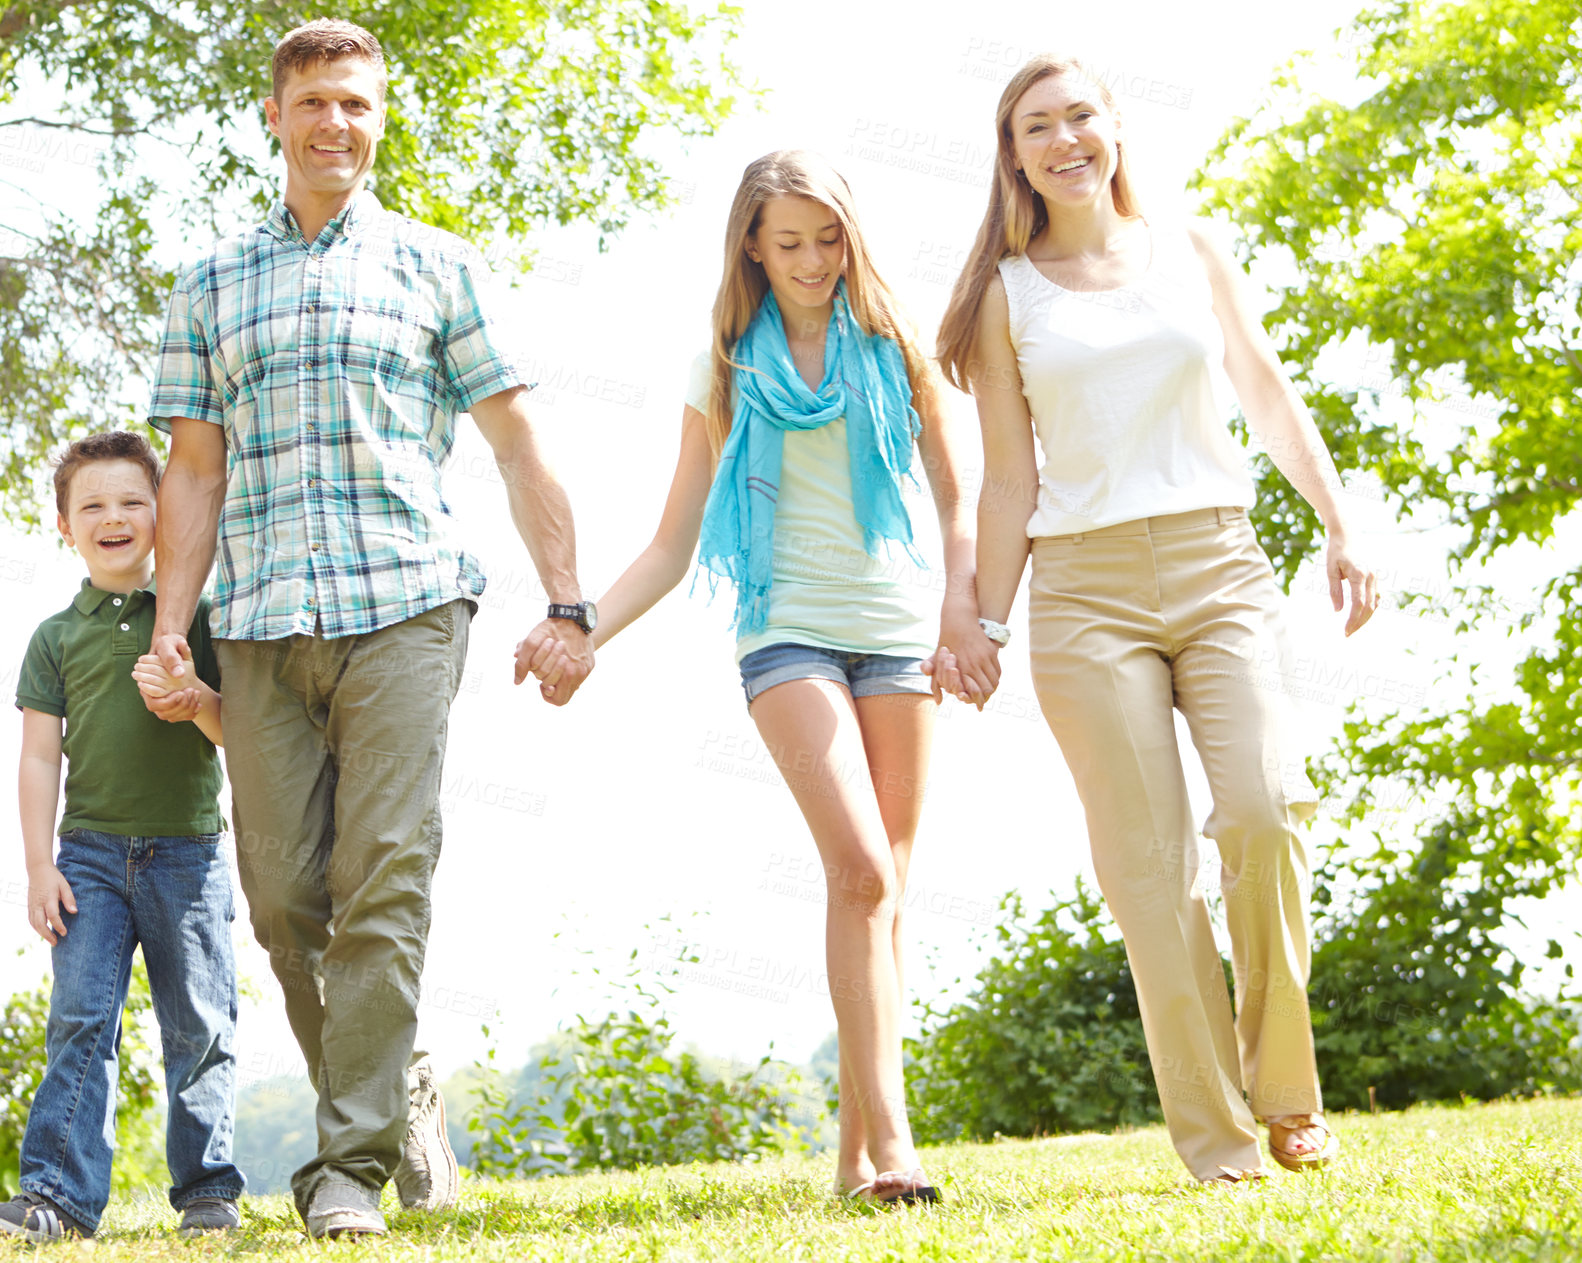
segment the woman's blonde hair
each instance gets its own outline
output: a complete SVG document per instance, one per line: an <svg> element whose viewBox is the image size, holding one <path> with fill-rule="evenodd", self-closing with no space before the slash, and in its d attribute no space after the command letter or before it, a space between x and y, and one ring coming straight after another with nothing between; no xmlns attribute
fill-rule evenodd
<svg viewBox="0 0 1582 1263"><path fill-rule="evenodd" d="M849 305L856 322L867 333L893 338L903 353L915 409L926 417L938 384L935 370L918 346L915 334L902 318L893 293L875 269L859 227L849 185L825 158L807 150L779 150L756 160L746 168L733 201L725 233L724 270L712 311L712 380L706 426L712 454L717 458L731 429L733 415L731 351L755 315L769 287L763 265L749 258L745 250L761 223L763 205L781 195L804 198L828 206L839 222L845 247L844 274Z"/></svg>
<svg viewBox="0 0 1582 1263"><path fill-rule="evenodd" d="M937 357L948 380L962 390L968 390L980 311L988 283L1001 259L1023 253L1048 223L1046 207L1015 162L1011 115L1018 101L1032 87L1046 78L1067 75L1078 76L1094 85L1105 108L1115 112L1114 96L1099 76L1080 60L1044 54L1033 57L1016 72L1002 93L995 115L997 141L995 170L988 208L965 266L956 281L940 328ZM1117 145L1117 163L1110 185L1115 210L1125 218L1141 214L1131 180L1126 153Z"/></svg>

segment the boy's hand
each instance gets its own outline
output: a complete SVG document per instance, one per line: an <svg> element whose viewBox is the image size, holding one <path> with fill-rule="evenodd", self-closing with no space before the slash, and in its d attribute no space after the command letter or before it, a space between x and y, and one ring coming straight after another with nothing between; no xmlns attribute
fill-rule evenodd
<svg viewBox="0 0 1582 1263"><path fill-rule="evenodd" d="M173 638L179 641L179 663L183 673L178 679L168 670L158 655L151 653L140 656L131 673L143 695L146 707L159 718L172 723L191 721L200 711L202 698L198 690L189 684L197 679L189 647L183 638Z"/></svg>
<svg viewBox="0 0 1582 1263"><path fill-rule="evenodd" d="M76 914L77 906L69 884L55 865L51 863L29 871L28 910L29 925L52 947L67 933L62 911Z"/></svg>

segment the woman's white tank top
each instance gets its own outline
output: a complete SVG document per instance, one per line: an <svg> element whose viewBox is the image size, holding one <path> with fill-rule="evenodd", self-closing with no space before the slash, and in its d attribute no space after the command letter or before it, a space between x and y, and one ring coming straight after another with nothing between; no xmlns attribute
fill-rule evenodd
<svg viewBox="0 0 1582 1263"><path fill-rule="evenodd" d="M1044 277L1024 254L1004 259L998 265L1008 297L1011 335L1042 456L1036 507L1026 529L1030 537L1078 533L1132 520L1218 506L1251 507L1256 498L1245 455L1226 428L1228 385L1222 368L1225 348L1205 270L1186 231L1151 228L1151 256L1147 270L1132 285L1103 291L1068 291Z"/></svg>

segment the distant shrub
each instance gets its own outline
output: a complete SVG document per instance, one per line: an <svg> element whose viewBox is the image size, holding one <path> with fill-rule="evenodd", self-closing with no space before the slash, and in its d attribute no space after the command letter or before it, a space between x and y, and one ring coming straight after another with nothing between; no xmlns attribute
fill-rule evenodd
<svg viewBox="0 0 1582 1263"><path fill-rule="evenodd" d="M1375 866L1367 892L1339 904L1330 896L1342 867L1334 856L1317 874L1314 899L1319 936L1309 990L1320 1078L1326 1102L1333 1108L1402 1107L1420 1101L1496 1098L1582 1090L1582 1036L1576 997L1538 998L1521 990L1526 965L1503 945L1501 932L1512 919L1504 892L1452 880L1437 859L1443 851L1431 831L1413 854L1387 866ZM1559 941L1549 942L1550 958L1564 955ZM1345 870L1354 879L1356 864Z"/></svg>
<svg viewBox="0 0 1582 1263"><path fill-rule="evenodd" d="M1386 872L1375 866L1359 889L1359 864L1336 849L1315 876L1316 938L1310 992L1320 1082L1329 1108L1401 1107L1421 1102L1582 1091L1582 1037L1575 997L1537 998L1520 991L1524 968L1498 936L1510 919L1503 894L1457 883L1435 869L1433 837ZM1075 896L1029 917L1018 894L1005 896L992 954L966 997L941 1009L925 1005L923 1033L907 1043L909 1100L914 1131L925 1141L1034 1135L1134 1125L1160 1116L1130 971L1118 932L1095 894L1079 880ZM1344 880L1351 889L1345 901L1332 896ZM1562 956L1560 943L1550 942L1549 956Z"/></svg>
<svg viewBox="0 0 1582 1263"><path fill-rule="evenodd" d="M118 1073L116 1158L112 1173L112 1188L118 1193L167 1182L163 1156L162 1112L158 1107L158 1061L141 1028L153 1007L140 953L134 966L126 1009L123 1014ZM45 1070L47 1021L51 986L48 977L34 988L13 993L0 1016L0 1194L8 1198L19 1190L20 1150L31 1105Z"/></svg>
<svg viewBox="0 0 1582 1263"><path fill-rule="evenodd" d="M796 1071L765 1056L749 1071L711 1065L692 1051L678 1050L668 1018L653 1003L644 1011L611 1012L595 1023L581 1019L545 1052L526 1078L538 1085L533 1099L519 1100L494 1065L493 1047L479 1064L478 1103L467 1124L475 1136L474 1169L481 1175L504 1178L590 1169L631 1169L639 1166L746 1160L803 1147L790 1115L799 1086Z"/></svg>
<svg viewBox="0 0 1582 1263"><path fill-rule="evenodd" d="M979 973L969 996L940 1010L924 1005L924 1032L907 1043L910 1118L918 1139L932 1142L1003 1135L1024 1136L1142 1124L1160 1119L1160 1113L1139 1017L1136 993L1120 937L1098 897L1079 879L1074 896L1030 917L1017 893L1005 896L994 935L995 953Z"/></svg>

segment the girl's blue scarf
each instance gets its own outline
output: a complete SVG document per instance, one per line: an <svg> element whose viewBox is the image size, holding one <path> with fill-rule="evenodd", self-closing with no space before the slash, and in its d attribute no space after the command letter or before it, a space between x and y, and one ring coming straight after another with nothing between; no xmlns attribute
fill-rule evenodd
<svg viewBox="0 0 1582 1263"><path fill-rule="evenodd" d="M850 314L844 279L838 282L825 342L822 383L816 393L809 389L792 362L779 306L772 292L767 293L751 323L732 349L735 406L731 431L722 450L705 509L700 536L699 565L736 585L737 602L733 626L743 636L763 629L767 620L772 573L775 520L785 429L817 429L844 415L846 421L854 513L868 554L876 557L880 539L899 541L916 561L909 517L901 495L901 478L910 476L913 439L920 429L903 355L893 339L864 333Z"/></svg>

